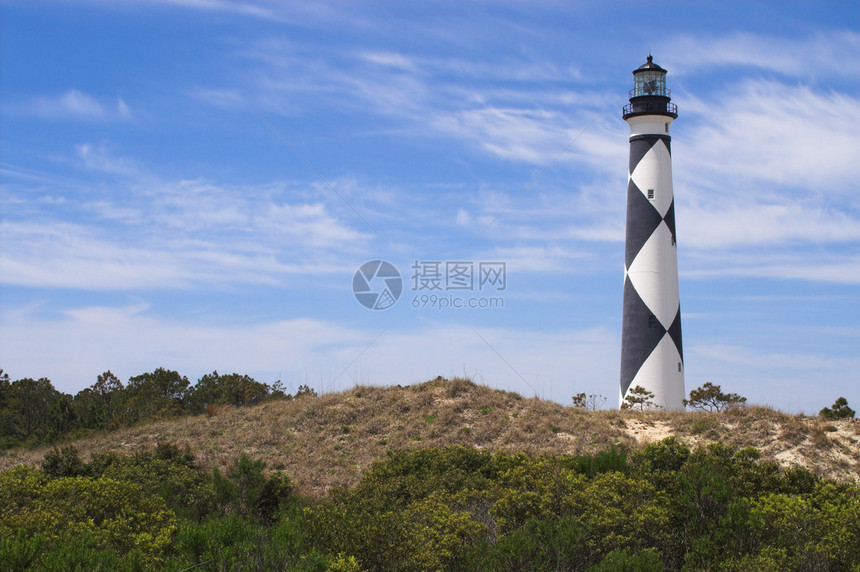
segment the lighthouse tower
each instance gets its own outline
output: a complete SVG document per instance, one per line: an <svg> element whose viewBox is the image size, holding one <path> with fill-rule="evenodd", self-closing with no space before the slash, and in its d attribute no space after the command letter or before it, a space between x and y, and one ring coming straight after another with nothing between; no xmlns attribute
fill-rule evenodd
<svg viewBox="0 0 860 572"><path fill-rule="evenodd" d="M683 410L685 397L675 222L670 145L670 126L677 117L677 106L671 102L665 79L667 71L654 63L650 54L646 63L633 71L634 87L629 93L629 104L623 108L623 118L630 126L630 144L628 180L620 390L620 400L622 404L629 391L639 385L653 394L652 403L664 409Z"/></svg>

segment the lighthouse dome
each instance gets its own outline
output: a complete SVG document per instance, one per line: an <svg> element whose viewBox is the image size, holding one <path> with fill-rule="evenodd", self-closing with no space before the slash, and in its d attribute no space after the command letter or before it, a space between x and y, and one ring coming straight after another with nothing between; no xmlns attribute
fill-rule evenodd
<svg viewBox="0 0 860 572"><path fill-rule="evenodd" d="M632 72L635 74L638 72L647 71L656 71L665 73L668 71L663 68L657 64L653 63L653 57L649 53L646 63L641 66Z"/></svg>

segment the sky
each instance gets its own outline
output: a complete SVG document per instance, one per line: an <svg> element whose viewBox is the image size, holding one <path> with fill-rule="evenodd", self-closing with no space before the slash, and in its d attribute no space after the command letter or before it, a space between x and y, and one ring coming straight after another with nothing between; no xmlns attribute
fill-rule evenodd
<svg viewBox="0 0 860 572"><path fill-rule="evenodd" d="M844 395L852 405L860 404L860 199L856 193L860 143L860 2L307 2L283 3L207 0L100 2L11 2L0 3L0 366L14 379L48 377L61 392L76 393L109 369L123 380L164 366L195 380L214 370L329 393L364 385L409 385L437 377L467 376L491 387L568 404L576 392L607 396L606 407L617 406L618 394L629 127L620 117L634 76L649 52L664 69L679 117L672 126L672 152L687 392L707 382L784 411L814 413Z"/></svg>

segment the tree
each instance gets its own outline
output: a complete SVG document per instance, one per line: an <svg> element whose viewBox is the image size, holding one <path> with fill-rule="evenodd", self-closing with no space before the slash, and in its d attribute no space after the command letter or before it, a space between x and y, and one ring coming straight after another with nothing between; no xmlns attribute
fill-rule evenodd
<svg viewBox="0 0 860 572"><path fill-rule="evenodd" d="M589 394L586 400L586 409L590 411L596 411L603 408L607 400L607 397L599 394Z"/></svg>
<svg viewBox="0 0 860 572"><path fill-rule="evenodd" d="M221 376L216 370L199 379L195 386L188 391L188 401L193 412L202 412L209 404L227 404L235 406L244 406L260 403L268 398L270 394L270 386L255 380L249 376L236 373Z"/></svg>
<svg viewBox="0 0 860 572"><path fill-rule="evenodd" d="M244 453L228 468L226 478L216 466L212 472L212 482L219 507L226 514L254 515L266 523L272 522L279 508L290 497L292 486L288 477L282 473L273 473L269 479L264 474L265 462L261 460L254 460Z"/></svg>
<svg viewBox="0 0 860 572"><path fill-rule="evenodd" d="M629 389L622 405L621 406L622 409L638 409L642 411L648 408L660 408L652 401L654 394L641 386L638 385L630 389Z"/></svg>
<svg viewBox="0 0 860 572"><path fill-rule="evenodd" d="M298 398L305 396L313 397L317 397L316 391L308 385L303 384L298 387L295 397Z"/></svg>
<svg viewBox="0 0 860 572"><path fill-rule="evenodd" d="M99 396L104 408L105 421L109 422L114 413L114 403L119 397L121 392L124 388L122 383L111 371L107 371L97 376L97 381L92 387L95 394Z"/></svg>
<svg viewBox="0 0 860 572"><path fill-rule="evenodd" d="M80 427L90 429L103 429L109 426L117 411L119 402L123 399L123 384L112 372L107 371L99 375L95 384L77 393L74 397L74 407Z"/></svg>
<svg viewBox="0 0 860 572"><path fill-rule="evenodd" d="M826 407L820 411L819 416L823 418L832 420L848 418L853 418L855 415L855 411L848 406L847 398L839 397L830 408Z"/></svg>
<svg viewBox="0 0 860 572"><path fill-rule="evenodd" d="M4 391L7 401L6 407L2 413L3 426L0 430L0 437L8 437L4 442L12 445L15 441L22 442L30 438L33 442L49 440L67 429L73 417L70 405L70 396L57 391L46 377L36 380L29 378L13 381Z"/></svg>
<svg viewBox="0 0 860 572"><path fill-rule="evenodd" d="M0 412L7 406L10 394L11 394L11 385L8 373L7 373L0 369Z"/></svg>
<svg viewBox="0 0 860 572"><path fill-rule="evenodd" d="M722 393L720 385L714 385L710 382L706 382L703 386L690 391L690 398L684 400L684 404L698 410L712 412L722 412L730 407L739 405L746 402L746 398L736 393Z"/></svg>
<svg viewBox="0 0 860 572"><path fill-rule="evenodd" d="M592 412L602 408L607 400L605 396L597 394L591 394L587 395L583 392L577 394L572 397L574 408L582 408Z"/></svg>
<svg viewBox="0 0 860 572"><path fill-rule="evenodd" d="M129 422L134 422L149 418L173 416L180 415L183 411L189 383L188 379L175 371L158 368L154 371L130 378L125 392L128 398L123 402Z"/></svg>

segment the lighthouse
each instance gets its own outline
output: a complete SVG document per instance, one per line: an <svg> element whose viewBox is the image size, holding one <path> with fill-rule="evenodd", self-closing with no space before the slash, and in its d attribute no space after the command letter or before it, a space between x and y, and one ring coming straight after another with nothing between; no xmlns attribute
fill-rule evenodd
<svg viewBox="0 0 860 572"><path fill-rule="evenodd" d="M639 386L652 393L651 403L663 409L684 410L684 365L682 347L676 233L671 161L670 126L677 117L677 106L671 102L670 91L666 86L666 70L654 63L650 54L646 63L633 71L634 85L622 116L630 128L623 303L620 396L621 405L630 390Z"/></svg>

